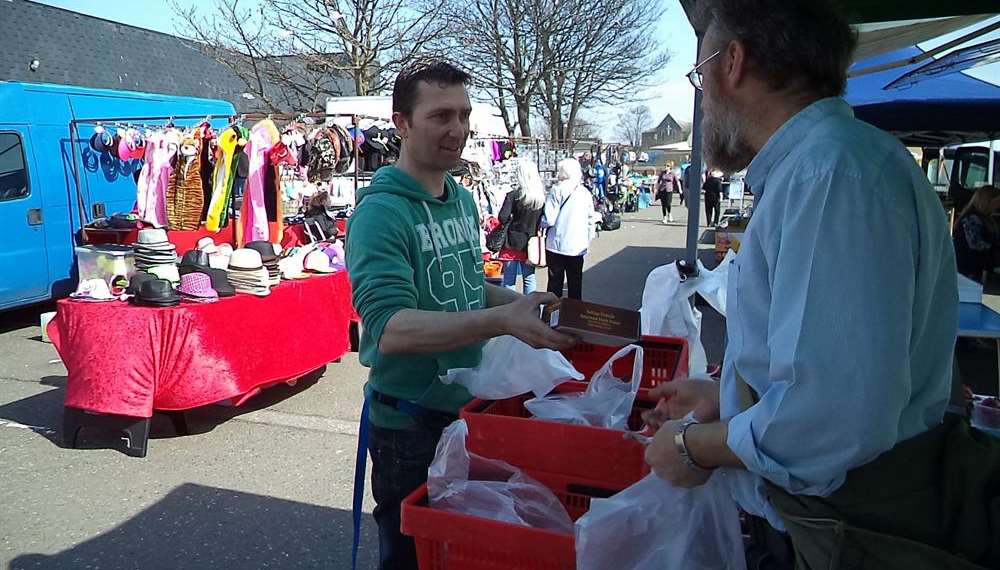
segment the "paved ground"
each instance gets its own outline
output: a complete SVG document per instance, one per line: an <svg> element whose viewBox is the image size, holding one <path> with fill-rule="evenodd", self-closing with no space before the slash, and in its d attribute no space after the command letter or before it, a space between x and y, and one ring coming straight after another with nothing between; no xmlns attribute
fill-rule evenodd
<svg viewBox="0 0 1000 570"><path fill-rule="evenodd" d="M269 568L346 568L350 560L352 486L360 392L366 373L353 353L327 368L319 378L268 390L243 410L213 405L190 413L189 422L196 435L176 436L167 418L155 416L148 457L133 459L105 446L114 443L99 433L84 442L89 449L63 449L60 430L66 371L52 346L41 342L38 314L51 308L44 306L0 314L0 568ZM621 231L603 233L594 244L585 269L585 297L590 300L638 308L645 277L651 269L683 255L685 234L683 209L672 227L659 224L657 208L626 216ZM710 359L721 358L721 318L705 317ZM372 568L377 545L370 517L365 517L362 568ZM545 286L544 272L539 270L540 288Z"/></svg>
<svg viewBox="0 0 1000 570"><path fill-rule="evenodd" d="M327 367L320 377L269 390L241 409L213 405L190 413L189 422L196 435L176 436L167 418L155 416L148 458L136 459L102 447L114 442L96 437L86 442L89 449L60 448L60 424L66 372L52 346L41 342L37 316L49 306L0 314L0 568L99 568L103 569L246 568L347 568L350 560L352 482L361 387L366 375L354 353ZM661 225L658 207L625 217L621 231L603 233L593 246L585 268L584 296L589 300L638 308L647 272L683 255L685 213L681 208L675 225ZM963 372L995 390L996 356L989 348L974 345L964 348ZM703 307L705 343L710 362L721 360L724 322L707 307ZM365 517L361 568L372 568L377 545L370 517ZM710 246L703 246L703 259L711 259ZM544 271L539 271L541 289L545 287ZM370 513L370 496L364 507Z"/></svg>

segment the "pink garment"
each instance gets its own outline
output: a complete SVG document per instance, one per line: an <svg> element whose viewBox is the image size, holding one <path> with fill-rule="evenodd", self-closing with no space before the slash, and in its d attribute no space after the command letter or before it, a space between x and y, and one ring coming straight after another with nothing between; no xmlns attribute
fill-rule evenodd
<svg viewBox="0 0 1000 570"><path fill-rule="evenodd" d="M245 241L269 241L269 231L264 197L265 179L269 166L267 156L269 151L274 145L274 141L269 130L261 125L257 125L251 132L250 138L245 150L250 158L249 172L243 199L249 203L243 207L246 213L244 231Z"/></svg>
<svg viewBox="0 0 1000 570"><path fill-rule="evenodd" d="M179 147L179 134L172 130L165 133L154 133L147 138L145 148L144 164L137 182L137 199L135 211L141 219L158 227L166 227L168 223L166 208L166 194L172 169L171 162Z"/></svg>
<svg viewBox="0 0 1000 570"><path fill-rule="evenodd" d="M503 159L503 155L501 149L501 145L499 141L493 140L491 143L491 157L494 163Z"/></svg>

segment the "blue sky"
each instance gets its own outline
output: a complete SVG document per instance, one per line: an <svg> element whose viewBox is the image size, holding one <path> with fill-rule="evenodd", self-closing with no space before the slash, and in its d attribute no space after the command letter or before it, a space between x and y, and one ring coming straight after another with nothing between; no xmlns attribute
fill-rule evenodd
<svg viewBox="0 0 1000 570"><path fill-rule="evenodd" d="M660 42L672 53L672 59L658 75L656 87L641 93L622 93L621 104L613 108L596 109L590 112L588 119L604 127L606 137L612 135L616 114L619 109L633 99L642 99L651 109L654 122L658 123L668 112L680 120L690 120L694 95L693 90L684 75L692 66L696 57L695 48L695 37L678 0L664 0L666 11L659 27ZM127 24L172 34L176 32L176 19L169 2L162 0L136 2L135 0L35 0L43 3ZM185 6L193 4L195 0L177 0L180 5ZM208 7L214 4L214 0L207 1L201 0L200 4Z"/></svg>

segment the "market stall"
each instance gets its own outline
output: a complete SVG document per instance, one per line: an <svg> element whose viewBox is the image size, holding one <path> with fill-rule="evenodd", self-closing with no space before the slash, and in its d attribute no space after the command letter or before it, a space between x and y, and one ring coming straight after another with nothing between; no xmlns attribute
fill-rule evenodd
<svg viewBox="0 0 1000 570"><path fill-rule="evenodd" d="M306 279L282 282L266 298L243 293L211 303L186 303L169 308L134 306L122 301L82 302L69 299L59 301L56 318L48 325L48 333L67 369L66 413L64 434L72 447L79 429L86 426L94 413L124 417L124 425L139 425L130 437L128 452L144 457L150 418L154 411L185 410L229 400L238 406L267 386L294 379L342 357L350 347L348 328L353 314L350 284L345 270L328 275L316 275ZM311 339L307 344L296 339Z"/></svg>
<svg viewBox="0 0 1000 570"><path fill-rule="evenodd" d="M90 137L89 148L73 161L73 179L82 223L76 249L78 284L76 292L58 303L57 313L47 329L69 372L64 415L66 442L74 447L81 427L105 427L125 432L127 454L145 456L150 418L154 411L176 412L223 401L238 405L270 385L293 380L337 359L358 343L358 316L352 307L342 239L365 164L393 160L399 150L387 125L363 114L242 115L223 119L191 116L75 119L69 126L72 138ZM96 164L109 164L117 174L126 167L135 177L135 202L130 212L106 212L101 208L83 208ZM310 338L308 347L301 347L298 338Z"/></svg>

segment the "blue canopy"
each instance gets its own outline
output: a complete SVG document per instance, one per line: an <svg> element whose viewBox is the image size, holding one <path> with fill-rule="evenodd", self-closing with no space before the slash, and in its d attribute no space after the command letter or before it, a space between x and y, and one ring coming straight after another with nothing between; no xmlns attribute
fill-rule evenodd
<svg viewBox="0 0 1000 570"><path fill-rule="evenodd" d="M905 75L928 64L924 62L852 78L848 82L846 98L853 108L857 117L897 136L910 146L938 146L963 142L981 141L1000 137L1000 87L958 71L952 73L924 76L913 76L912 80L895 82ZM918 47L912 46L855 63L851 71L910 58L924 53Z"/></svg>

